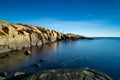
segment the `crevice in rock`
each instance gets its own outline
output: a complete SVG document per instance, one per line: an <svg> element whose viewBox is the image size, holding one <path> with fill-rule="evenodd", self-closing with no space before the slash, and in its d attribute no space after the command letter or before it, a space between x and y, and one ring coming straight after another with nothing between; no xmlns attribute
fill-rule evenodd
<svg viewBox="0 0 120 80"><path fill-rule="evenodd" d="M5 26L2 26L2 30L9 35L9 28Z"/></svg>

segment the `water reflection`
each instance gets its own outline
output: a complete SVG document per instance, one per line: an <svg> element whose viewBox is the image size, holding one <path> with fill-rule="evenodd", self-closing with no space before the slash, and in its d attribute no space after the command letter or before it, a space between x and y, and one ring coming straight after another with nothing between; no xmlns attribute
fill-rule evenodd
<svg viewBox="0 0 120 80"><path fill-rule="evenodd" d="M32 47L24 49L25 50L17 51L7 52L7 54L11 54L7 57L2 59L0 59L0 71L2 72L6 71L9 72L19 69L19 68L28 66L36 62L36 60L40 59L41 58L45 58L46 55L49 55L49 53L52 53L56 51L59 46L60 43L59 42L55 42L53 43L47 44L43 46L37 47ZM29 50L33 53L32 54L31 56L27 56L23 53L27 50Z"/></svg>
<svg viewBox="0 0 120 80"><path fill-rule="evenodd" d="M17 52L8 52L13 54L15 55L10 55L10 56L4 59L0 59L0 71L26 71L24 72L30 71L34 71L44 69L54 69L65 68L69 69L70 68L75 69L79 69L83 68L88 67L92 69L96 69L97 70L105 73L112 77L113 77L114 80L118 80L119 78L120 73L119 71L120 63L120 59L118 55L119 55L120 49L119 50L120 44L120 38L118 39L104 39L88 40L82 40L67 42L57 42L49 44L39 47L35 47L27 48L24 50ZM24 53L27 50L31 50L32 54L31 56L25 56ZM37 68L32 65L36 63L41 64L41 67ZM39 59L44 59L48 61L41 63ZM115 44L112 44L113 43Z"/></svg>

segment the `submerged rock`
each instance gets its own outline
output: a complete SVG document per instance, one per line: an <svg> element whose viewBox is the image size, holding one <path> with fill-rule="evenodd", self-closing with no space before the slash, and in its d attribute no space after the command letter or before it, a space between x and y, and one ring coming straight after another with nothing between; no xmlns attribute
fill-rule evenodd
<svg viewBox="0 0 120 80"><path fill-rule="evenodd" d="M9 57L11 55L8 53L3 53L1 54L0 55L0 59L3 59Z"/></svg>
<svg viewBox="0 0 120 80"><path fill-rule="evenodd" d="M31 55L32 54L30 50L26 50L28 51L25 51L25 55Z"/></svg>
<svg viewBox="0 0 120 80"><path fill-rule="evenodd" d="M110 77L103 73L93 70L88 69L80 70L72 70L64 69L61 69L57 70L45 70L30 74L30 75L23 78L22 80L112 80Z"/></svg>
<svg viewBox="0 0 120 80"><path fill-rule="evenodd" d="M34 67L40 67L41 65L36 63L35 65L34 63Z"/></svg>
<svg viewBox="0 0 120 80"><path fill-rule="evenodd" d="M46 62L46 60L41 59L38 61L42 62Z"/></svg>

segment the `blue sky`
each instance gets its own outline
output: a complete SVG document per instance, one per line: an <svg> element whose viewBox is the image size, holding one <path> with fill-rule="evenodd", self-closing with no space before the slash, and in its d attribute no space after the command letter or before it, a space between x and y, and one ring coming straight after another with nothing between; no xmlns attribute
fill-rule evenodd
<svg viewBox="0 0 120 80"><path fill-rule="evenodd" d="M0 19L3 20L14 23L23 23L41 26L44 27L51 29L52 29L66 33L73 33L82 35L87 36L100 36L107 37L105 36L112 37L120 37L120 0L0 0Z"/></svg>

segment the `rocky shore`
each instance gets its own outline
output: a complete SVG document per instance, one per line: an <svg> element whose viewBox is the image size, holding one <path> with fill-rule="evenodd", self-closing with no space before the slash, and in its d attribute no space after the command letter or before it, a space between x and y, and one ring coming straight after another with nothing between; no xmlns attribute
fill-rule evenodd
<svg viewBox="0 0 120 80"><path fill-rule="evenodd" d="M69 33L70 34L64 34L60 32L54 31L56 30L51 30L37 26L30 25L18 23L18 24L9 23L1 20L0 23L0 53L7 52L7 51L20 50L26 47L36 46L40 46L45 44L57 41L59 41L63 40L68 41L80 39L91 39L93 38L89 38L82 36Z"/></svg>
<svg viewBox="0 0 120 80"><path fill-rule="evenodd" d="M87 39L92 40L92 38L90 38L74 34L70 33L66 34L64 34L60 32L54 31L56 30L51 30L37 26L30 25L24 24L17 24L9 23L4 21L0 21L0 56L3 55L2 57L4 58L4 55L7 56L9 56L9 52L8 54L3 54L2 53L10 51L16 51L24 49L26 49L26 47L39 46L46 45L44 44L51 43L57 41L71 41L81 39ZM89 69L75 70L61 69L57 69L59 70L44 70L36 72L31 73L27 74L29 73L19 72L15 72L10 78L9 75L8 76L7 72L0 73L0 80L113 80L110 77L103 73L93 70ZM26 55L30 55L33 54L29 51L26 51L25 53ZM36 64L34 64L34 66L39 67L42 65ZM46 60L40 60L40 62L44 62Z"/></svg>
<svg viewBox="0 0 120 80"><path fill-rule="evenodd" d="M60 69L56 70L44 70L28 74L25 75L25 74L21 72L21 73L14 75L11 79L12 80L19 80L17 79L22 80L112 80L110 77L105 74L94 70L89 69L75 70L63 69Z"/></svg>

